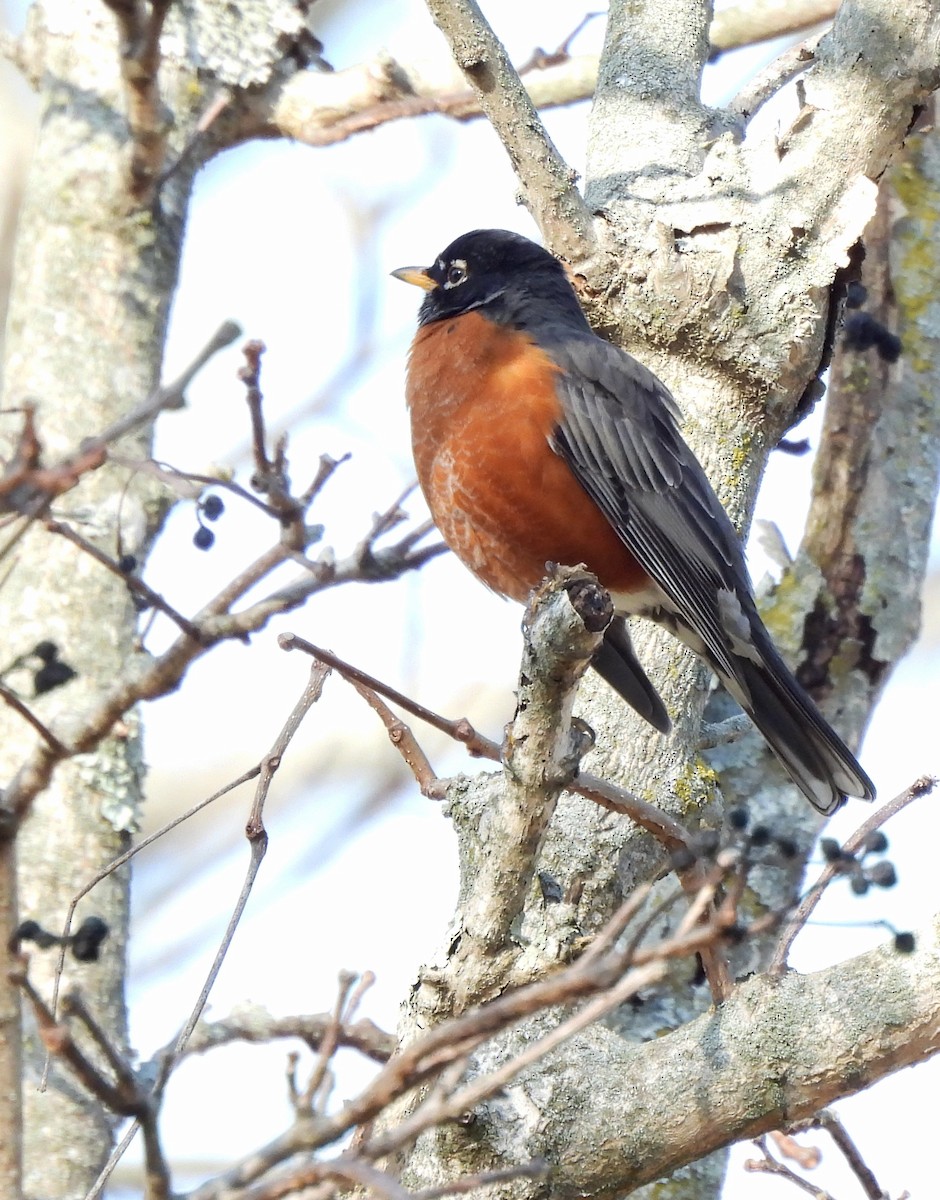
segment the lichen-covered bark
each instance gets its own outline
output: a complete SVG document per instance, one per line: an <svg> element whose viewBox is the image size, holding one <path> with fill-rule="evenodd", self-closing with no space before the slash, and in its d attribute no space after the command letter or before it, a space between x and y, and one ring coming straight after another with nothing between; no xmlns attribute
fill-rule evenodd
<svg viewBox="0 0 940 1200"><path fill-rule="evenodd" d="M158 380L167 312L176 274L189 179L183 173L163 194L159 212L132 211L127 201L125 149L116 28L103 5L50 5L33 17L37 51L42 54L41 128L21 214L7 333L3 404L7 411L34 400L45 459L52 463L145 397ZM71 716L130 663L137 617L125 587L70 546L34 527L18 544L15 568L4 583L1 660L9 662L43 639L53 641L78 678L33 703L37 714L67 742ZM66 765L35 804L14 841L19 870L19 915L54 929L63 926L70 897L101 867L127 847L141 797L142 768L138 724L132 719L96 751ZM37 1089L45 1054L27 1020L23 1090L27 1194L68 1197L84 1193L110 1151L110 1121L55 1067L44 1093ZM126 553L143 553L159 517L156 497L138 479L125 491L127 472L104 468L59 503L105 551L116 553L119 523ZM127 928L127 873L121 871L103 883L77 914L101 914L111 930L99 963L68 963L65 982L78 986L119 1045L127 1035L122 991ZM0 764L8 780L36 735L5 707L0 712ZM47 990L56 955L33 955L31 976ZM81 9L82 32L56 24L62 8ZM125 447L127 454L146 450L146 440L136 439ZM19 422L7 415L3 432L13 434Z"/></svg>
<svg viewBox="0 0 940 1200"><path fill-rule="evenodd" d="M167 316L176 278L191 179L200 159L195 154L162 185L153 203L135 204L129 188L130 148L118 33L113 15L98 1L50 0L33 8L23 54L39 91L42 121L20 219L5 350L3 409L4 458L20 428L16 408L32 401L46 464L53 462L142 401L158 382ZM143 772L138 722L132 715L98 748L63 765L17 829L11 819L2 848L4 947L17 914L53 930L62 926L70 899L99 869L126 848L137 819ZM0 593L0 659L5 665L43 640L52 640L78 677L32 703L39 717L67 744L76 718L122 671L133 670L136 613L122 581L35 524L19 542ZM212 80L228 84L263 81L282 69L288 34L304 26L297 6L272 2L241 6L242 20L250 19L258 35L249 41L217 5L195 3L175 5L165 31L160 85L169 125L168 165L191 136ZM111 1151L111 1120L54 1066L45 1092L36 1090L45 1056L27 1020L24 1071L26 1193L52 1198L84 1195ZM55 506L104 551L144 556L161 519L165 502L143 475L108 466L87 476ZM122 991L128 915L126 870L100 884L77 912L102 915L111 930L99 963L68 963L65 982L79 986L93 1012L120 1046L127 1034ZM16 1192L16 998L5 990L0 1001L0 1077L7 1156L0 1164L7 1195ZM0 780L10 779L36 736L18 715L0 705ZM55 954L32 955L30 976L48 996ZM147 454L148 429L119 447L128 456ZM14 853L18 865L19 903L13 877Z"/></svg>
<svg viewBox="0 0 940 1200"><path fill-rule="evenodd" d="M937 8L922 2L901 13L887 4L845 4L804 83L802 111L789 128L744 139L733 114L707 112L698 102L697 82L704 55L704 12L691 1L678 7L613 3L594 110L585 197L595 219L595 239L572 266L597 330L626 346L668 382L686 415L686 432L735 522L745 531L766 458L789 423L824 354L831 283L873 214L879 177L937 82ZM795 666L819 651L803 621L858 555L873 568L853 597L856 623L828 642L829 670L812 685L823 707L848 737L857 737L895 660L909 643L910 608L902 601L898 628L883 610L886 595L916 596L922 581L927 522L936 491L934 416L904 393L910 385L931 396L932 345L919 365L902 363L886 382L899 390L879 399L879 458L860 480L849 522L854 547L817 548L814 584L803 592L790 633L776 629ZM561 1048L471 1129L420 1141L407 1166L409 1183L428 1182L539 1153L557 1166L552 1195L572 1158L601 1164L568 1182L580 1194L623 1195L652 1179L642 1155L617 1167L594 1149L623 1141L634 1126L623 1105L637 1043L684 1046L684 1023L709 1002L703 988L692 986L692 967L675 972L674 984L608 1021L595 1035L606 1049L595 1062L580 1044ZM755 875L748 913L790 901L819 823L754 738L723 748L705 762L696 750L709 681L698 662L661 631L644 629L635 638L677 726L668 741L643 725L601 683L586 680L581 695L598 744L586 765L694 824L717 820L714 765L720 767L724 794L793 836L805 858ZM523 929L549 960L559 949L558 926L585 932L596 930L620 899L661 867L663 851L635 829L577 797L560 799L538 866L572 902L553 906L532 897ZM669 1194L702 1200L715 1194L716 1162L708 1158L668 1184ZM873 672L857 652L859 620L878 632L882 666ZM756 939L731 955L736 974L759 969L769 945ZM586 1106L580 1091L568 1124L553 1107L584 1078L597 1103ZM723 1144L702 1139L657 1172L691 1161ZM655 1136L684 1142L692 1127L654 1120ZM690 1083L680 1053L667 1092L676 1099ZM515 1181L496 1192L515 1197L538 1194L540 1185ZM898 499L887 524L875 516L887 485ZM681 70L668 70L679 24L685 56ZM474 789L460 788L460 811L474 812ZM897 522L906 534L903 554L891 550ZM402 1027L407 1038L420 1005L420 991ZM544 225L545 238L562 253L566 242ZM516 1159L512 1130L527 1130ZM825 1038L812 1043L825 1071ZM821 447L821 462L838 457L831 443ZM526 1042L538 1028L540 1018L518 1035ZM498 783L482 783L489 804ZM500 1059L512 1052L508 1042L493 1053ZM822 505L817 519L832 526Z"/></svg>

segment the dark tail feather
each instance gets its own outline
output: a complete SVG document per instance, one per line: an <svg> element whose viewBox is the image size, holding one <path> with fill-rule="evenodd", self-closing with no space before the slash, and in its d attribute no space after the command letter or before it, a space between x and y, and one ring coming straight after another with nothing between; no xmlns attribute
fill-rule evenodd
<svg viewBox="0 0 940 1200"><path fill-rule="evenodd" d="M837 809L848 795L873 801L876 789L851 752L823 717L810 697L796 681L765 633L757 648L763 661L758 663L742 655L736 658L736 679L729 679L721 672L724 684L746 711L797 786L819 811L828 815Z"/></svg>
<svg viewBox="0 0 940 1200"><path fill-rule="evenodd" d="M607 629L604 640L593 661L593 667L610 686L649 723L661 733L668 734L671 729L670 719L658 694L653 687L636 656L623 618L615 616Z"/></svg>

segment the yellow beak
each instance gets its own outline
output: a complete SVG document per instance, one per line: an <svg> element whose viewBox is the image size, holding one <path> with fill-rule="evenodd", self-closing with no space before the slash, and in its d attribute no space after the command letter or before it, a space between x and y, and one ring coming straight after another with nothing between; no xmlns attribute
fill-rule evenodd
<svg viewBox="0 0 940 1200"><path fill-rule="evenodd" d="M437 285L436 281L428 274L428 269L423 267L405 267L390 272L394 278L419 287L427 291L433 290Z"/></svg>

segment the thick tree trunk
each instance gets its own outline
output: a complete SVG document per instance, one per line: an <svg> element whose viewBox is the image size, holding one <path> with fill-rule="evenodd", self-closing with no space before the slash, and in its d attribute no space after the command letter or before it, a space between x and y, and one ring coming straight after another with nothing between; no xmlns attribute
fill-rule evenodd
<svg viewBox="0 0 940 1200"><path fill-rule="evenodd" d="M178 172L152 211L133 205L128 192L128 144L116 22L103 4L51 3L33 17L34 50L41 58L41 126L21 214L7 332L3 406L9 414L33 402L44 463L52 464L133 407L158 384L168 309L176 279L190 178ZM1 595L4 664L49 639L78 677L30 703L41 719L67 743L71 719L133 662L137 615L123 581L94 563L69 543L44 531L39 520L20 539ZM95 750L64 765L34 802L14 841L3 846L7 864L15 848L19 882L19 917L35 919L51 931L63 927L71 899L90 877L125 848L138 819L143 774L139 722L132 716ZM76 1197L86 1191L111 1151L111 1120L54 1063L44 1090L38 1089L46 1054L26 1017L23 1088L27 1195ZM106 553L143 555L160 519L160 500L143 478L107 465L60 499L55 507ZM110 930L99 961L83 964L68 959L63 987L76 986L118 1046L126 1044L123 990L128 913L128 871L110 875L78 909L77 920L92 913L105 919ZM7 780L15 773L35 735L17 714L5 707L0 709L0 773ZM33 953L29 976L49 996L57 954ZM147 455L148 430L122 443L123 454ZM6 447L13 442L22 417L4 416ZM9 1027L16 998L5 994ZM18 1039L2 1039L11 1056ZM28 677L20 671L14 682L28 687Z"/></svg>

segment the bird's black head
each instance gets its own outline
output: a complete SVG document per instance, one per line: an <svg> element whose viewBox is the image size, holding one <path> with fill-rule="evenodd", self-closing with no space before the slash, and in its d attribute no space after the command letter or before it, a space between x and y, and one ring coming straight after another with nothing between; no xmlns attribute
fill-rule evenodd
<svg viewBox="0 0 940 1200"><path fill-rule="evenodd" d="M547 251L528 238L506 230L478 230L463 235L451 243L429 268L404 268L391 272L395 277L422 287L427 293L419 313L419 324L424 325L479 309L490 319L524 329L533 328L552 319L572 321L582 328L586 322L562 264Z"/></svg>

